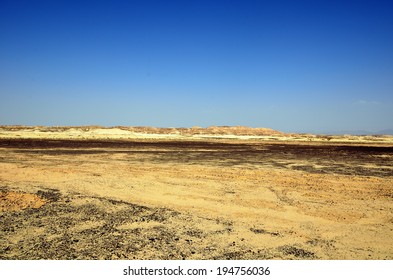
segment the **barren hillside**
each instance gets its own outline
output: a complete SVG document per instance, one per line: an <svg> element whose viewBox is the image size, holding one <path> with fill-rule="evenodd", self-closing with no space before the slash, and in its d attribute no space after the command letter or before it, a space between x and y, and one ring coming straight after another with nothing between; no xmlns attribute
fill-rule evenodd
<svg viewBox="0 0 393 280"><path fill-rule="evenodd" d="M183 128L163 128L140 126L135 127L121 126L110 127L96 126L54 126L50 127L42 126L0 126L0 139L14 139L18 138L29 139L95 139L128 140L136 139L187 140L215 139L230 140L278 141L305 142L344 143L361 143L389 145L393 144L393 136L387 135L375 135L371 136L351 135L321 135L290 133L285 133L268 128L254 128L243 126L210 126L206 128L199 127Z"/></svg>

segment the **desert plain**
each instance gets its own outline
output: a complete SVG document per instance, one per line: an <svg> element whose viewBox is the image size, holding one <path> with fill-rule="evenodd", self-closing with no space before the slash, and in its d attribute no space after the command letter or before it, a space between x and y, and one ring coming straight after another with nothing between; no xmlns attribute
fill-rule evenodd
<svg viewBox="0 0 393 280"><path fill-rule="evenodd" d="M331 136L304 134L287 134L272 130L241 127L177 128L121 127L45 127L1 126L0 131L0 259L256 259L323 259L332 260L355 259L393 259L393 136Z"/></svg>

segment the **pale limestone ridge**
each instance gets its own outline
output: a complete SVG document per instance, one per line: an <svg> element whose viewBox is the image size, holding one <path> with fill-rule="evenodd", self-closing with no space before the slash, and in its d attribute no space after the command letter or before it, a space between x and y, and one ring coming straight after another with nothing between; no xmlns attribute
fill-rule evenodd
<svg viewBox="0 0 393 280"><path fill-rule="evenodd" d="M332 143L337 142L344 143L363 143L384 144L393 145L393 136L383 135L370 136L342 135L319 135L307 134L285 133L268 128L255 128L243 126L211 126L204 128L196 126L189 128L163 128L143 126L117 126L111 127L95 126L26 126L12 125L14 126L0 126L0 139L64 139L87 140L91 139L128 140L136 139L179 140L205 140L214 139L270 141L321 142Z"/></svg>
<svg viewBox="0 0 393 280"><path fill-rule="evenodd" d="M278 135L283 135L283 133L269 128L254 128L242 126L212 126L205 128L200 127L182 128L163 128L143 126L117 126L113 127L93 126L53 126L49 127L43 126L0 126L0 133L12 135L20 135L22 134L56 136L62 134L69 137L76 136L86 137L101 136L114 136L122 138L125 137L129 138L136 137L143 135L147 137L152 137L152 136L160 138L166 136L176 137L177 136L183 136L187 137L194 136L206 136L210 135L219 136L255 136Z"/></svg>
<svg viewBox="0 0 393 280"><path fill-rule="evenodd" d="M119 126L113 127L133 132L151 134L149 133L160 134L169 134L192 135L226 135L249 136L276 135L281 135L284 133L268 128L255 128L243 126L210 126L205 128L194 126L190 128L168 128L146 127L124 127Z"/></svg>

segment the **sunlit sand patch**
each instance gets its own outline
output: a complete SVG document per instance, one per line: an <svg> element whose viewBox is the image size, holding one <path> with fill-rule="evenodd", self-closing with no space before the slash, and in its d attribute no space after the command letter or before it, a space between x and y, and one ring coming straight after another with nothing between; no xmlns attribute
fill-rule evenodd
<svg viewBox="0 0 393 280"><path fill-rule="evenodd" d="M148 229L146 228L151 228L155 227L162 226L162 224L158 222L152 221L144 221L140 222L132 222L124 223L116 227L117 229L122 230L129 230L141 228Z"/></svg>
<svg viewBox="0 0 393 280"><path fill-rule="evenodd" d="M83 223L79 224L72 229L73 231L77 232L81 232L85 230L91 229L98 228L104 225L104 222L102 221L84 221Z"/></svg>

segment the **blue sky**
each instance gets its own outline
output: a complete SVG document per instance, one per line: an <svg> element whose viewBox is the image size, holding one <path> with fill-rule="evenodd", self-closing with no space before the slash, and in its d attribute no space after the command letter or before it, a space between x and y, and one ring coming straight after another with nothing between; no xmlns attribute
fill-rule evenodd
<svg viewBox="0 0 393 280"><path fill-rule="evenodd" d="M45 125L113 125L175 127L222 125L243 125L255 127L268 127L282 131L315 132L349 130L365 130L376 131L393 127L393 1L137 1L0 1L0 124Z"/></svg>

